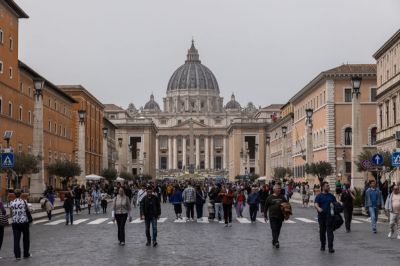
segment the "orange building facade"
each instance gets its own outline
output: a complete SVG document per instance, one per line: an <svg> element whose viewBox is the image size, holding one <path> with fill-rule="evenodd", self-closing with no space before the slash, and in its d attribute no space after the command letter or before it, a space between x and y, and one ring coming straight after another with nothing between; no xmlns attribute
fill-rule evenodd
<svg viewBox="0 0 400 266"><path fill-rule="evenodd" d="M93 174L100 175L103 168L108 166L103 166L102 160L103 138L103 127L104 105L98 100L87 90L83 87L79 85L60 85L58 87L77 101L74 105L74 112L73 119L74 123L72 129L72 134L74 141L74 148L75 160L78 161L79 137L78 131L79 123L78 111L82 110L86 111L85 118L85 175Z"/></svg>

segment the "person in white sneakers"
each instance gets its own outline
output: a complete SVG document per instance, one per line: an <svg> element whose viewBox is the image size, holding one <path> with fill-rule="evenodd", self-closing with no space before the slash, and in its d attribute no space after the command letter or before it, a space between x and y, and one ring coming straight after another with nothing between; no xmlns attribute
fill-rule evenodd
<svg viewBox="0 0 400 266"><path fill-rule="evenodd" d="M390 225L390 231L388 235L389 239L393 236L395 232L395 228L397 228L397 239L400 239L400 198L399 187L400 186L396 185L393 187L393 191L388 198L385 204L385 211L389 213Z"/></svg>

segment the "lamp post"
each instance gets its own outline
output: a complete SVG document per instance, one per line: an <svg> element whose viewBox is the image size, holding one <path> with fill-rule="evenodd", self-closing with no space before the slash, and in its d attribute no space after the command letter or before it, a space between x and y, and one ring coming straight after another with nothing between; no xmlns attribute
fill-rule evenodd
<svg viewBox="0 0 400 266"><path fill-rule="evenodd" d="M313 162L313 142L312 133L313 125L312 121L313 109L309 108L307 109L306 110L306 163L310 164L311 163Z"/></svg>
<svg viewBox="0 0 400 266"><path fill-rule="evenodd" d="M78 132L78 141L79 145L78 152L78 163L80 166L82 171L77 181L80 185L84 183L86 172L86 162L85 158L86 152L85 140L86 138L85 134L86 132L85 127L86 111L84 110L78 110L78 117L79 121Z"/></svg>
<svg viewBox="0 0 400 266"><path fill-rule="evenodd" d="M108 133L109 129L107 127L103 127L103 143L102 148L103 146L103 169L107 169L109 168L108 163Z"/></svg>
<svg viewBox="0 0 400 266"><path fill-rule="evenodd" d="M267 177L271 177L271 169L270 152L270 137L268 134L266 137L266 173L265 173Z"/></svg>
<svg viewBox="0 0 400 266"><path fill-rule="evenodd" d="M286 152L287 154L287 137L286 139L287 133L287 126L283 126L281 127L282 133L282 164L285 169L287 166L287 158Z"/></svg>
<svg viewBox="0 0 400 266"><path fill-rule="evenodd" d="M45 80L40 78L36 78L33 80L34 90L34 100L35 98L34 106L33 137L32 154L38 158L39 158L39 172L31 175L30 190L30 196L32 202L39 202L45 187L44 178L44 172L43 149L44 149L43 142L43 92Z"/></svg>
<svg viewBox="0 0 400 266"><path fill-rule="evenodd" d="M361 153L362 145L361 121L360 89L362 80L360 76L355 76L351 78L352 88L352 140L351 163L351 188L357 187L359 188L363 186L363 180L361 173L357 171L357 167L356 163L358 159L359 154Z"/></svg>

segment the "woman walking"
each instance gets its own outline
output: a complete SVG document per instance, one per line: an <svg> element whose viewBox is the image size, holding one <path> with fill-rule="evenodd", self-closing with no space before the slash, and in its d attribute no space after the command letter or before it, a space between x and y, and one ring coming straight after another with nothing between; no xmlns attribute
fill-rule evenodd
<svg viewBox="0 0 400 266"><path fill-rule="evenodd" d="M28 258L32 256L29 252L30 247L30 243L29 222L27 214L28 205L25 200L20 199L21 192L18 188L14 192L16 199L11 202L10 206L12 214L12 226L14 241L14 253L16 260L21 260L21 251L20 244L21 234L23 237L23 257Z"/></svg>
<svg viewBox="0 0 400 266"><path fill-rule="evenodd" d="M201 188L200 185L197 185L196 188L196 209L197 219L203 219L203 206L206 201L206 195Z"/></svg>
<svg viewBox="0 0 400 266"><path fill-rule="evenodd" d="M98 187L96 186L93 191L92 194L92 199L93 201L95 214L98 214L100 211L100 206L101 194Z"/></svg>
<svg viewBox="0 0 400 266"><path fill-rule="evenodd" d="M235 198L235 205L236 213L237 217L241 218L243 217L242 213L245 206L246 198L241 189L239 187L236 195Z"/></svg>
<svg viewBox="0 0 400 266"><path fill-rule="evenodd" d="M178 185L176 185L170 198L170 202L173 204L175 213L176 215L176 220L181 219L182 219L182 203L183 201L182 192Z"/></svg>
<svg viewBox="0 0 400 266"><path fill-rule="evenodd" d="M67 225L69 225L70 222L72 226L73 224L73 212L74 200L72 194L68 192L68 193L65 194L65 197L63 206L65 210L66 224Z"/></svg>
<svg viewBox="0 0 400 266"><path fill-rule="evenodd" d="M113 203L113 209L112 214L113 222L117 221L118 231L118 235L119 245L124 246L125 244L125 226L128 216L129 218L129 223L132 219L131 214L131 206L130 199L126 196L124 188L120 187L117 195Z"/></svg>

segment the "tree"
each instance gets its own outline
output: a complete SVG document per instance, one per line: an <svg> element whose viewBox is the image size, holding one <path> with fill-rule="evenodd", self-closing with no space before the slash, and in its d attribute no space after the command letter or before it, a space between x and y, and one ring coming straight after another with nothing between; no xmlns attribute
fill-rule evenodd
<svg viewBox="0 0 400 266"><path fill-rule="evenodd" d="M275 168L274 169L274 174L275 178L281 179L285 178L287 173L287 169L283 167L277 167Z"/></svg>
<svg viewBox="0 0 400 266"><path fill-rule="evenodd" d="M116 179L117 175L117 170L113 168L109 168L107 169L103 169L101 175L109 181L112 181Z"/></svg>
<svg viewBox="0 0 400 266"><path fill-rule="evenodd" d="M370 166L373 166L372 157L376 152L372 150L363 150L361 154L358 157L358 159L356 163L357 169L359 172L370 171L375 178L377 177L377 172L375 171L371 171L371 169L365 169L362 165L364 161L369 161ZM392 161L392 156L391 152L387 151L382 151L378 153L383 156L383 166L387 169L385 170L389 171L393 170Z"/></svg>
<svg viewBox="0 0 400 266"><path fill-rule="evenodd" d="M122 171L124 172L120 172L119 178L120 177L126 180L133 180L133 174L129 173L130 172L126 172Z"/></svg>
<svg viewBox="0 0 400 266"><path fill-rule="evenodd" d="M40 169L39 168L39 164L40 158L37 157L31 154L25 153L16 153L14 156L14 165L13 170L16 174L15 187L19 189L20 183L24 175L29 174L38 173Z"/></svg>
<svg viewBox="0 0 400 266"><path fill-rule="evenodd" d="M312 175L317 176L321 184L325 177L330 175L333 173L333 169L330 163L324 161L320 161L320 162L308 164L306 164L305 168L305 172Z"/></svg>
<svg viewBox="0 0 400 266"><path fill-rule="evenodd" d="M77 176L81 174L82 171L79 165L79 164L67 160L63 161L58 160L53 163L52 163L47 166L48 174L58 176L63 178L62 182L63 186L64 191L71 177Z"/></svg>
<svg viewBox="0 0 400 266"><path fill-rule="evenodd" d="M293 175L293 170L291 168L287 167L286 170L286 174L288 177L292 177Z"/></svg>

